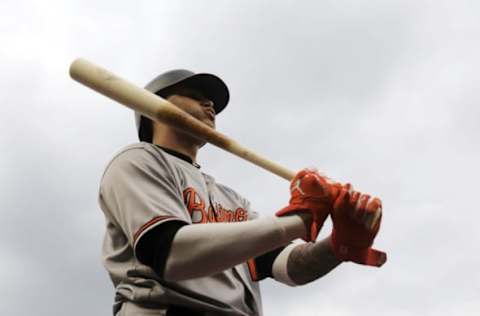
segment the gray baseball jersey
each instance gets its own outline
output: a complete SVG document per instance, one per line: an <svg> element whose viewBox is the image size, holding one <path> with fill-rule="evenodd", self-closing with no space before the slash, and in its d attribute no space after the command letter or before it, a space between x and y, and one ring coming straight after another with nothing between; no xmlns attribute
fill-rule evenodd
<svg viewBox="0 0 480 316"><path fill-rule="evenodd" d="M261 300L258 283L254 281L255 273L252 262L242 264L214 275L177 282L165 282L149 267L141 263L135 256L135 248L139 241L149 230L167 221L180 221L190 224L199 224L211 222L234 222L250 220L258 215L250 209L250 203L230 188L215 182L212 177L203 173L195 166L166 152L157 146L141 142L127 147L117 154L108 165L101 181L99 195L99 202L106 219L106 231L102 250L103 262L115 287L114 314L134 315L124 311L129 304L135 315L146 315L142 308L147 307L149 316L155 309L155 315L165 315L170 305L185 306L202 312L206 315L261 315Z"/></svg>

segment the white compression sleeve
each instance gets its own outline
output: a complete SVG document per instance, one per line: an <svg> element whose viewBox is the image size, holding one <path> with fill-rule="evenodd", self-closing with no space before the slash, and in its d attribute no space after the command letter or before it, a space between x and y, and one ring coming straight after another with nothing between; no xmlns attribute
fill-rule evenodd
<svg viewBox="0 0 480 316"><path fill-rule="evenodd" d="M171 249L165 265L164 278L168 281L176 281L205 276L217 273L244 262L251 258L255 257L286 244L291 241L306 236L306 227L303 219L298 215L281 217L267 217L239 223L215 223L188 225L179 229L172 242Z"/></svg>
<svg viewBox="0 0 480 316"><path fill-rule="evenodd" d="M294 248L298 246L298 244L291 244L285 248L277 257L274 261L272 268L272 274L275 280L290 286L298 286L290 277L288 273L288 261L290 254Z"/></svg>

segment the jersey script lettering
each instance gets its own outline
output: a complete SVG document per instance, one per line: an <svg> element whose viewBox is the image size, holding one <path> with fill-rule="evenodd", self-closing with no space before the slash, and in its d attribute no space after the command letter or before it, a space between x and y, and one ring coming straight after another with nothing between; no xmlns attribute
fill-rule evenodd
<svg viewBox="0 0 480 316"><path fill-rule="evenodd" d="M240 222L248 220L248 213L244 208L239 207L234 210L228 209L224 207L219 203L214 203L214 206L210 205L207 208L207 205L200 195L198 194L194 188L188 187L183 192L184 203L188 210L193 224L202 223L227 222Z"/></svg>

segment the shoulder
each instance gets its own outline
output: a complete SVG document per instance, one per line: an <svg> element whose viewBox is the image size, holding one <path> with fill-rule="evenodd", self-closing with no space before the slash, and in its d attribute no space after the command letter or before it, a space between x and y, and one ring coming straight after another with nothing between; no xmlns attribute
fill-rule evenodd
<svg viewBox="0 0 480 316"><path fill-rule="evenodd" d="M242 195L232 188L228 186L221 183L216 183L218 189L224 194L232 199L240 202L245 208L249 209L250 207L250 201Z"/></svg>
<svg viewBox="0 0 480 316"><path fill-rule="evenodd" d="M157 172L162 169L168 169L168 160L165 156L165 153L160 149L149 143L141 142L126 146L116 153L108 163L102 176L102 180L111 175L121 172L127 172L136 170L145 172L157 170Z"/></svg>
<svg viewBox="0 0 480 316"><path fill-rule="evenodd" d="M156 160L165 160L165 153L160 149L153 145L149 143L144 142L140 142L126 146L116 153L107 165L105 171L107 171L113 166L121 164L126 162L130 162L135 161L147 163L152 162Z"/></svg>

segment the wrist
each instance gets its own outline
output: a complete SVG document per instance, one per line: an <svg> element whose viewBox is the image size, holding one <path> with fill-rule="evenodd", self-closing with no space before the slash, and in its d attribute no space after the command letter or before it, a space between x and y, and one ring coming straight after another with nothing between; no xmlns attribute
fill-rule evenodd
<svg viewBox="0 0 480 316"><path fill-rule="evenodd" d="M338 240L337 234L335 229L333 229L331 234L329 238L330 238L330 243L331 250L334 255L338 260L343 261L350 261L348 257L349 249L350 247L342 243Z"/></svg>
<svg viewBox="0 0 480 316"><path fill-rule="evenodd" d="M337 258L337 260L341 261L336 254L335 249L335 245L333 239L333 231L331 235L327 237L327 240L325 240L325 243L328 244L328 248L327 246L328 251L333 257Z"/></svg>
<svg viewBox="0 0 480 316"><path fill-rule="evenodd" d="M312 224L312 214L308 212L301 212L298 214L302 220L303 223L305 228L305 235L306 237L309 232Z"/></svg>
<svg viewBox="0 0 480 316"><path fill-rule="evenodd" d="M299 238L305 239L309 236L311 228L312 222L312 215L310 212L304 211L299 211L295 213L290 213L279 215L277 213L277 218L282 220L288 218L290 222L295 217L296 221L302 225L296 226L301 230L299 233Z"/></svg>
<svg viewBox="0 0 480 316"><path fill-rule="evenodd" d="M304 238L308 234L308 230L304 220L308 222L308 218L305 218L299 213L295 214L291 214L282 216L276 216L272 218L274 222L278 228L282 233L281 241L286 243L299 238Z"/></svg>

